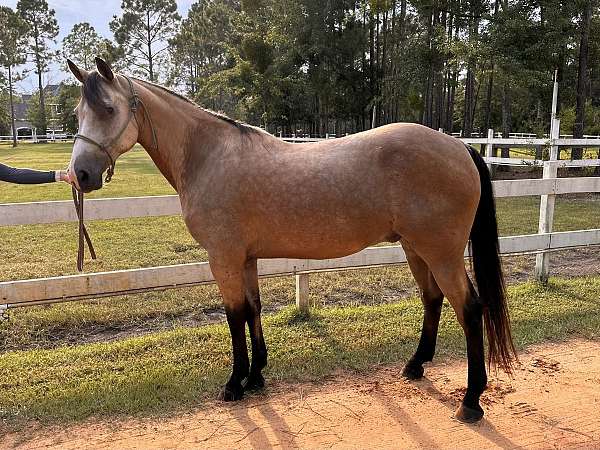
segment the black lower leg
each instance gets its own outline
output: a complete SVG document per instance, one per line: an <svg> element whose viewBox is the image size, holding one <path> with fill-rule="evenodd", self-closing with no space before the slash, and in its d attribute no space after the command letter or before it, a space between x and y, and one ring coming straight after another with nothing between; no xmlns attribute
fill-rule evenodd
<svg viewBox="0 0 600 450"><path fill-rule="evenodd" d="M483 416L484 412L479 403L480 397L487 385L487 377L485 365L482 312L484 311L482 305L476 294L473 292L469 301L464 308L464 328L467 345L468 367L468 384L467 391L462 403L457 412L457 418L462 421L467 422L474 422L480 420Z"/></svg>
<svg viewBox="0 0 600 450"><path fill-rule="evenodd" d="M424 314L423 325L420 340L417 349L415 353L406 365L403 372L403 376L410 379L418 379L422 377L424 372L423 365L424 362L432 361L435 351L437 336L443 301L443 296L432 299L423 298L424 308Z"/></svg>
<svg viewBox="0 0 600 450"><path fill-rule="evenodd" d="M267 349L264 339L261 321L261 309L260 298L258 297L247 303L250 310L248 316L248 325L251 338L252 350L252 359L249 376L245 388L247 390L255 390L263 388L265 383L261 372L267 363Z"/></svg>
<svg viewBox="0 0 600 450"><path fill-rule="evenodd" d="M233 353L233 367L231 377L224 387L220 395L221 399L227 401L233 401L241 399L243 395L242 381L248 376L249 370L249 363L245 331L246 313L244 309L240 307L240 310L226 310L228 324L231 332Z"/></svg>

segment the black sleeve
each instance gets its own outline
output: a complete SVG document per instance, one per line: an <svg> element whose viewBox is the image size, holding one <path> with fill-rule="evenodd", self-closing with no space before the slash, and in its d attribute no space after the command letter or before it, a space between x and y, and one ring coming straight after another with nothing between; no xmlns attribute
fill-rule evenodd
<svg viewBox="0 0 600 450"><path fill-rule="evenodd" d="M0 163L0 181L2 181L19 184L39 184L55 182L56 172L54 171L39 171L28 169L19 169L10 167Z"/></svg>

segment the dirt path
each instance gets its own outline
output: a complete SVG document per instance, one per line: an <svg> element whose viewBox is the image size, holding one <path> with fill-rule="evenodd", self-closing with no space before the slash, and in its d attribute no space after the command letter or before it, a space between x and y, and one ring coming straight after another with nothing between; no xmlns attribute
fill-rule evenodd
<svg viewBox="0 0 600 450"><path fill-rule="evenodd" d="M324 384L277 385L266 394L253 397L233 406L214 403L192 413L173 418L111 422L93 422L64 429L38 429L34 425L19 433L6 436L0 443L0 448L65 448L69 449L114 448L123 449L146 448L311 448L462 448L570 448L600 449L600 342L572 341L566 344L538 346L522 356L522 364L513 381L504 376L491 379L490 386L482 398L487 418L479 424L466 426L453 419L453 413L462 395L465 376L465 365L461 362L438 363L426 370L426 379L412 383L399 379L400 366L379 369L370 375L340 375Z"/></svg>

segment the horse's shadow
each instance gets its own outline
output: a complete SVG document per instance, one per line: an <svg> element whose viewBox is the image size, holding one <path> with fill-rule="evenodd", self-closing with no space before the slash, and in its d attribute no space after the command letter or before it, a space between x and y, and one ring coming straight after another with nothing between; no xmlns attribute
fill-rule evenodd
<svg viewBox="0 0 600 450"><path fill-rule="evenodd" d="M499 432L492 423L485 418L474 424L464 424L462 425L476 432L491 443L504 449L522 448L520 446ZM411 383L428 396L449 410L453 414L460 404L439 391L429 379L424 378Z"/></svg>
<svg viewBox="0 0 600 450"><path fill-rule="evenodd" d="M295 435L291 430L283 418L267 403L260 403L255 405L237 405L232 408L231 413L233 417L243 430L243 435L234 443L243 447L250 443L252 448L269 450L275 446L283 449L290 448L296 448L297 444L295 440ZM265 419L275 438L279 443L273 444L266 432L265 426L258 423L250 417L248 410L256 408Z"/></svg>

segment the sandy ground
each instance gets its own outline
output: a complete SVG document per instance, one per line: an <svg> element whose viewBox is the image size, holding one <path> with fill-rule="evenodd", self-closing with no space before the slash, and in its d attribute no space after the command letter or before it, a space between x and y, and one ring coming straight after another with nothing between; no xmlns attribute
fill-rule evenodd
<svg viewBox="0 0 600 450"><path fill-rule="evenodd" d="M234 405L215 402L191 413L175 417L156 419L134 419L108 422L92 421L77 426L45 428L32 425L20 432L5 436L0 442L0 448L132 449L143 448L200 448L204 449L273 448L339 449L388 448L455 448L468 449L491 448L565 448L600 449L600 342L572 341L568 343L535 347L521 356L521 366L512 380L505 376L492 377L488 389L482 398L487 417L477 425L464 425L453 419L453 413L464 391L465 362L438 362L426 369L426 378L417 382L407 382L399 377L401 366L381 368L368 375L341 374L321 384L281 384Z"/></svg>

